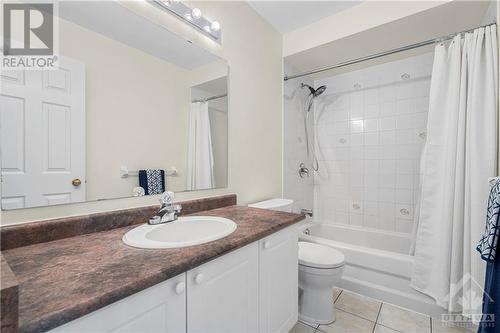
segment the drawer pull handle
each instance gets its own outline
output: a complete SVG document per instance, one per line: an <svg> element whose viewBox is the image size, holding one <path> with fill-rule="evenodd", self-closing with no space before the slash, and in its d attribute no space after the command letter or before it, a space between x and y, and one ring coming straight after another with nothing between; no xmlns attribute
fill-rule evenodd
<svg viewBox="0 0 500 333"><path fill-rule="evenodd" d="M194 279L194 280L196 284L200 284L202 283L204 279L204 275L201 273L200 273L196 275Z"/></svg>
<svg viewBox="0 0 500 333"><path fill-rule="evenodd" d="M184 282L180 282L176 284L175 290L176 294L182 294L184 292L185 288L185 284Z"/></svg>

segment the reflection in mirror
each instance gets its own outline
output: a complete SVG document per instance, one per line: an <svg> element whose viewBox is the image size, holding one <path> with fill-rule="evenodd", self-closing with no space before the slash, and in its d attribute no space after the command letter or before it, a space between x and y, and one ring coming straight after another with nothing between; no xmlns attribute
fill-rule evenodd
<svg viewBox="0 0 500 333"><path fill-rule="evenodd" d="M14 209L124 197L157 194L167 189L175 192L179 191L227 187L227 85L228 67L226 61L196 46L129 10L116 1L77 1L59 3L59 68L55 70L1 71L0 99L2 196L2 209Z"/></svg>
<svg viewBox="0 0 500 333"><path fill-rule="evenodd" d="M217 187L226 187L227 161L227 82L226 77L222 77L194 86L191 90L192 102L191 106L188 143L187 188L188 190L207 189Z"/></svg>

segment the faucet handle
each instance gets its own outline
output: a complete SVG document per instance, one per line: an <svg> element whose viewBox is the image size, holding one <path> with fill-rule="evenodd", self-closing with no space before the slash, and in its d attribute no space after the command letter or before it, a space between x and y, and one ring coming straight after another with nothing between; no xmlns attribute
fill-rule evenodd
<svg viewBox="0 0 500 333"><path fill-rule="evenodd" d="M168 191L164 191L166 192L163 192L159 201L163 205L171 204L172 203L175 196L174 192Z"/></svg>
<svg viewBox="0 0 500 333"><path fill-rule="evenodd" d="M176 214L177 214L181 213L182 209L182 205L178 204L174 204L176 205L173 205L173 208Z"/></svg>

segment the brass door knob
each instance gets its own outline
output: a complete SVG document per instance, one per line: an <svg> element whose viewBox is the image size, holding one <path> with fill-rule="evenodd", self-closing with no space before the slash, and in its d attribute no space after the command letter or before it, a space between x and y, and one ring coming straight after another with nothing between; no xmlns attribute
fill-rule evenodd
<svg viewBox="0 0 500 333"><path fill-rule="evenodd" d="M77 178L72 180L72 185L76 187L80 186L82 182L81 181L81 180Z"/></svg>

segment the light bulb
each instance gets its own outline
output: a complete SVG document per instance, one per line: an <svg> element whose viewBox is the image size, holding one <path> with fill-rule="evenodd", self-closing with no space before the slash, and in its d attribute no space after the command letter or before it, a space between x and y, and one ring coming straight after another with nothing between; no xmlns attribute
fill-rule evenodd
<svg viewBox="0 0 500 333"><path fill-rule="evenodd" d="M170 7L171 3L170 4L170 0L163 0L162 3L168 7Z"/></svg>
<svg viewBox="0 0 500 333"><path fill-rule="evenodd" d="M213 21L211 24L211 29L214 31L219 31L220 29L220 25L218 21Z"/></svg>
<svg viewBox="0 0 500 333"><path fill-rule="evenodd" d="M204 28L203 28L206 32L211 33L211 30L209 26L207 25L208 26L204 26Z"/></svg>
<svg viewBox="0 0 500 333"><path fill-rule="evenodd" d="M193 19L191 14L190 13L186 13L188 14L185 14L185 18L190 21L194 20Z"/></svg>
<svg viewBox="0 0 500 333"><path fill-rule="evenodd" d="M197 8L194 8L191 13L193 18L198 19L202 16L201 10Z"/></svg>

